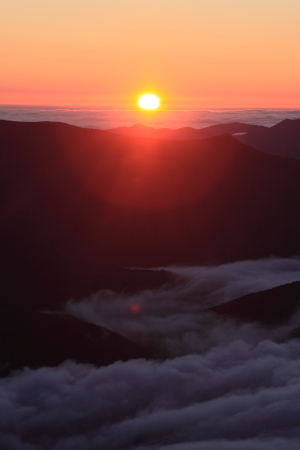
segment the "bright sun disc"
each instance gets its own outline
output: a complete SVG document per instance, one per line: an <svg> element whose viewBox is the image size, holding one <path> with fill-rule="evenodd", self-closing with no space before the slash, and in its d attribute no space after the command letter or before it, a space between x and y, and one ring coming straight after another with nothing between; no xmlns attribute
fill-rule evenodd
<svg viewBox="0 0 300 450"><path fill-rule="evenodd" d="M153 110L158 108L160 104L160 100L159 99L156 95L150 94L145 94L141 96L138 101L138 104L140 108L149 110Z"/></svg>

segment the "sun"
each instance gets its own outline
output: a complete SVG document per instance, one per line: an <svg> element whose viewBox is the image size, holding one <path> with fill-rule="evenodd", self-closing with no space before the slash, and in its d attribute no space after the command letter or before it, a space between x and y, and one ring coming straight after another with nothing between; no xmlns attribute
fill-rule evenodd
<svg viewBox="0 0 300 450"><path fill-rule="evenodd" d="M160 100L156 95L152 94L144 94L139 98L138 103L139 107L143 109L149 110L153 110L157 109L160 105Z"/></svg>

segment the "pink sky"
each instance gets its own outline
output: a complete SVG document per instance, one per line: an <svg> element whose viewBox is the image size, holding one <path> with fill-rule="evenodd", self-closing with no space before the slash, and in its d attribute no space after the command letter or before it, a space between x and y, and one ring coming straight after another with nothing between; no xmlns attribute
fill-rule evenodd
<svg viewBox="0 0 300 450"><path fill-rule="evenodd" d="M149 91L160 95L163 109L177 109L211 107L300 107L300 60L299 55L300 29L299 25L300 9L300 0L277 1L273 0L104 0L44 0L11 0L1 6L0 29L1 48L0 104L56 105L67 106L93 106L107 108L136 108L138 95Z"/></svg>

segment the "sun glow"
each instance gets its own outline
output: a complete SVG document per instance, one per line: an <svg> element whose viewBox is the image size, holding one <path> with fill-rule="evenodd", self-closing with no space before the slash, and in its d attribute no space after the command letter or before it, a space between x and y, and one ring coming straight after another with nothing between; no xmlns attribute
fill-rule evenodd
<svg viewBox="0 0 300 450"><path fill-rule="evenodd" d="M139 107L143 109L152 110L157 109L160 105L160 101L158 97L156 95L152 94L144 94L139 98L138 103Z"/></svg>

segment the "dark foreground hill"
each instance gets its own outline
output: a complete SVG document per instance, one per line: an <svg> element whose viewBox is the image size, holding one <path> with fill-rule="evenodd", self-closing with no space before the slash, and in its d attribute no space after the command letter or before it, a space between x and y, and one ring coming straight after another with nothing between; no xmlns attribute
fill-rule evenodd
<svg viewBox="0 0 300 450"><path fill-rule="evenodd" d="M0 231L1 259L1 301L10 304L24 302L47 307L55 306L71 297L79 298L103 287L122 290L158 286L168 281L168 274L162 273L147 275L128 271L127 267L151 267L175 264L187 265L217 263L274 255L288 256L300 253L300 162L265 154L244 145L228 134L204 140L182 141L168 141L120 136L105 131L84 129L60 123L23 123L0 121L1 213ZM143 282L136 281L141 276L145 278Z"/></svg>
<svg viewBox="0 0 300 450"><path fill-rule="evenodd" d="M265 129L265 127L256 125L252 125L236 122L231 123L214 125L200 129L196 129L191 127L185 127L177 129L171 129L165 128L157 129L147 126L139 124L136 124L132 126L125 126L107 130L108 131L119 135L140 137L170 140L184 140L203 139L225 134L246 133L255 130Z"/></svg>
<svg viewBox="0 0 300 450"><path fill-rule="evenodd" d="M273 288L268 290L250 294L244 296L226 303L221 304L209 309L212 311L220 315L227 315L246 322L261 322L268 325L276 325L288 320L300 307L300 281Z"/></svg>

